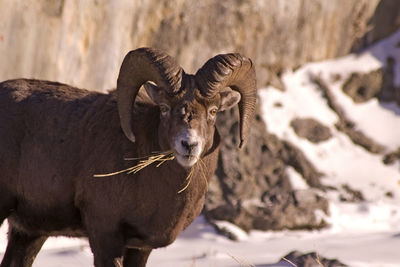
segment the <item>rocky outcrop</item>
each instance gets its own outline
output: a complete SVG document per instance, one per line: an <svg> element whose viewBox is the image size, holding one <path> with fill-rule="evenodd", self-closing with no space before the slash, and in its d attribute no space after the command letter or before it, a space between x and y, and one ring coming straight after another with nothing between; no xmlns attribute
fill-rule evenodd
<svg viewBox="0 0 400 267"><path fill-rule="evenodd" d="M292 120L290 124L291 126L299 137L305 138L311 142L315 143L319 143L323 141L325 141L332 137L331 131L330 131L329 127L325 126L321 123L314 119L310 118L296 118Z"/></svg>
<svg viewBox="0 0 400 267"><path fill-rule="evenodd" d="M216 176L212 181L207 198L204 213L209 221L225 220L233 223L245 230L256 229L266 230L293 229L305 229L320 228L327 225L322 219L316 216L315 210L320 210L328 214L328 201L314 189L324 190L319 180L322 174L310 163L302 152L292 144L286 141L279 140L276 136L267 132L258 110L248 142L243 150L238 150L238 132L237 110L233 109L222 114L218 118L218 128L223 138ZM303 177L310 189L298 191L292 187L287 171L289 165Z"/></svg>
<svg viewBox="0 0 400 267"><path fill-rule="evenodd" d="M385 63L383 68L366 73L352 73L348 79L344 82L343 87L343 92L350 96L354 102L358 103L362 103L376 97L383 102L395 102L400 106L400 87L394 84L395 73L394 68L396 64L394 57L388 57Z"/></svg>
<svg viewBox="0 0 400 267"><path fill-rule="evenodd" d="M380 91L381 91L383 79L382 80L383 73L382 69L378 69L367 73L352 73L350 77L344 82L343 87L343 91L352 98L354 102L359 103L365 102L377 96Z"/></svg>
<svg viewBox="0 0 400 267"><path fill-rule="evenodd" d="M362 147L368 151L372 153L383 153L387 149L376 141L369 137L361 131L357 129L355 123L349 119L346 113L339 103L338 103L327 85L324 80L316 76L311 77L311 79L322 92L324 98L326 98L328 106L338 115L339 121L335 125L338 130L344 133L349 136L353 143Z"/></svg>
<svg viewBox="0 0 400 267"><path fill-rule="evenodd" d="M104 90L115 87L118 71L124 55L130 50L142 46L151 46L164 49L178 60L188 72L193 72L210 57L218 53L235 51L244 53L255 61L260 87L270 83L279 85L279 74L283 69L296 67L306 62L336 57L348 53L355 41L366 33L368 21L373 15L379 0L342 0L336 1L316 0L312 1L298 0L287 1L283 0L260 1L254 0L219 1L207 0L184 0L162 1L154 0L138 1L116 0L84 0L80 1L48 0L14 0L0 2L0 53L3 62L11 62L7 64L0 64L0 80L19 77L50 79L94 90ZM397 10L389 10L392 14Z"/></svg>

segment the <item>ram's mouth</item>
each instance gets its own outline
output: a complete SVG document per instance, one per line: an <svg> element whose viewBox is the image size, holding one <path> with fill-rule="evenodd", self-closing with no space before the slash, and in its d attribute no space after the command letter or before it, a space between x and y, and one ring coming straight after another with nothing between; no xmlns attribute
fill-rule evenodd
<svg viewBox="0 0 400 267"><path fill-rule="evenodd" d="M199 158L197 156L191 155L183 155L182 157L187 160L193 160Z"/></svg>
<svg viewBox="0 0 400 267"><path fill-rule="evenodd" d="M183 154L185 155L180 154L177 152L175 152L175 157L180 165L187 168L191 167L197 162L199 158L197 155L189 154Z"/></svg>

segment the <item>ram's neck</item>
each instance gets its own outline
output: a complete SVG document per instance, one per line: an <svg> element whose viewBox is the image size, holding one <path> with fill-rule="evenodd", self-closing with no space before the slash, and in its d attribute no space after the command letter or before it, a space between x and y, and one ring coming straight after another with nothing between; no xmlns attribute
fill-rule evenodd
<svg viewBox="0 0 400 267"><path fill-rule="evenodd" d="M159 119L159 112L157 107L149 104L135 109L135 113L132 127L136 138L136 146L137 152L139 157L148 156L155 152L159 152L162 150L159 145L158 131Z"/></svg>

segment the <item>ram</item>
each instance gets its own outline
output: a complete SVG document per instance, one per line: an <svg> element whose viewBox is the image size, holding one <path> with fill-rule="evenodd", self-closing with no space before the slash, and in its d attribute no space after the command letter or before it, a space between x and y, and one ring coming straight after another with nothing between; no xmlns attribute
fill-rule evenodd
<svg viewBox="0 0 400 267"><path fill-rule="evenodd" d="M186 74L173 58L161 51L150 48L139 48L128 53L122 63L115 91L105 94L83 90L59 83L46 81L22 79L4 81L0 85L0 224L7 218L9 223L8 244L1 266L31 266L42 245L49 236L88 237L96 267L125 266L145 266L152 249L166 246L174 241L178 234L190 224L202 210L208 182L216 167L220 141L220 137L215 127L217 112L239 105L240 121L240 147L246 139L254 114L256 99L255 71L251 60L238 54L222 54L210 59L193 75ZM162 164L153 164L135 173L120 173L107 177L93 177L97 174L106 174L125 169L133 164L125 158L139 158L170 150L174 158Z"/></svg>

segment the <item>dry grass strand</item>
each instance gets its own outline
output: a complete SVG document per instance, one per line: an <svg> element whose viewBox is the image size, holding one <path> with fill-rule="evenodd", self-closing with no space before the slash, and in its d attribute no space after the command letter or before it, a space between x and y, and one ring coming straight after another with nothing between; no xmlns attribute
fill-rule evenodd
<svg viewBox="0 0 400 267"><path fill-rule="evenodd" d="M117 175L123 173L131 174L135 174L141 170L151 165L152 164L157 162L156 168L160 166L167 161L173 160L175 159L174 152L171 150L164 152L154 152L154 155L150 156L141 157L135 158L125 158L125 160L140 160L137 164L131 167L125 169L110 173L102 174L98 174L92 175L97 178L106 177ZM205 174L206 166L202 159L200 157L195 166L191 168L189 173L185 180L187 181L184 187L178 191L178 194L182 193L189 187L194 171L194 167L199 168L201 174L206 184L208 190L208 182Z"/></svg>
<svg viewBox="0 0 400 267"><path fill-rule="evenodd" d="M202 165L201 166L199 165L201 172L203 178L206 184L206 187L208 191L208 181L205 174L205 169L206 171L207 167L204 162L200 157L198 162Z"/></svg>
<svg viewBox="0 0 400 267"><path fill-rule="evenodd" d="M191 169L188 175L185 180L187 181L186 185L181 189L177 192L179 194L185 191L189 186L190 185L192 176L193 176L194 168L191 168Z"/></svg>
<svg viewBox="0 0 400 267"><path fill-rule="evenodd" d="M283 260L287 262L295 267L297 267L297 265L285 257L283 257Z"/></svg>
<svg viewBox="0 0 400 267"><path fill-rule="evenodd" d="M239 258L228 253L229 256L238 263L242 266L249 267L254 267L256 266L252 264L247 262L247 261L243 259L239 259Z"/></svg>
<svg viewBox="0 0 400 267"><path fill-rule="evenodd" d="M187 177L186 178L187 183L186 184L183 188L178 191L178 195L179 194L185 191L189 186L190 185L192 176L193 176L194 168L199 168L200 172L201 173L204 180L205 181L207 190L208 190L208 181L205 174L206 165L205 164L201 158L199 158L195 166L191 168L191 169Z"/></svg>
<svg viewBox="0 0 400 267"><path fill-rule="evenodd" d="M158 162L159 163L155 166L158 167L160 166L167 161L173 160L175 157L172 150L164 152L154 152L158 154L156 154L149 156L137 158L127 158L124 160L139 160L139 162L135 165L126 169L110 173L104 174L95 174L94 177L107 177L112 176L123 173L131 174L135 174L146 167L156 162Z"/></svg>

